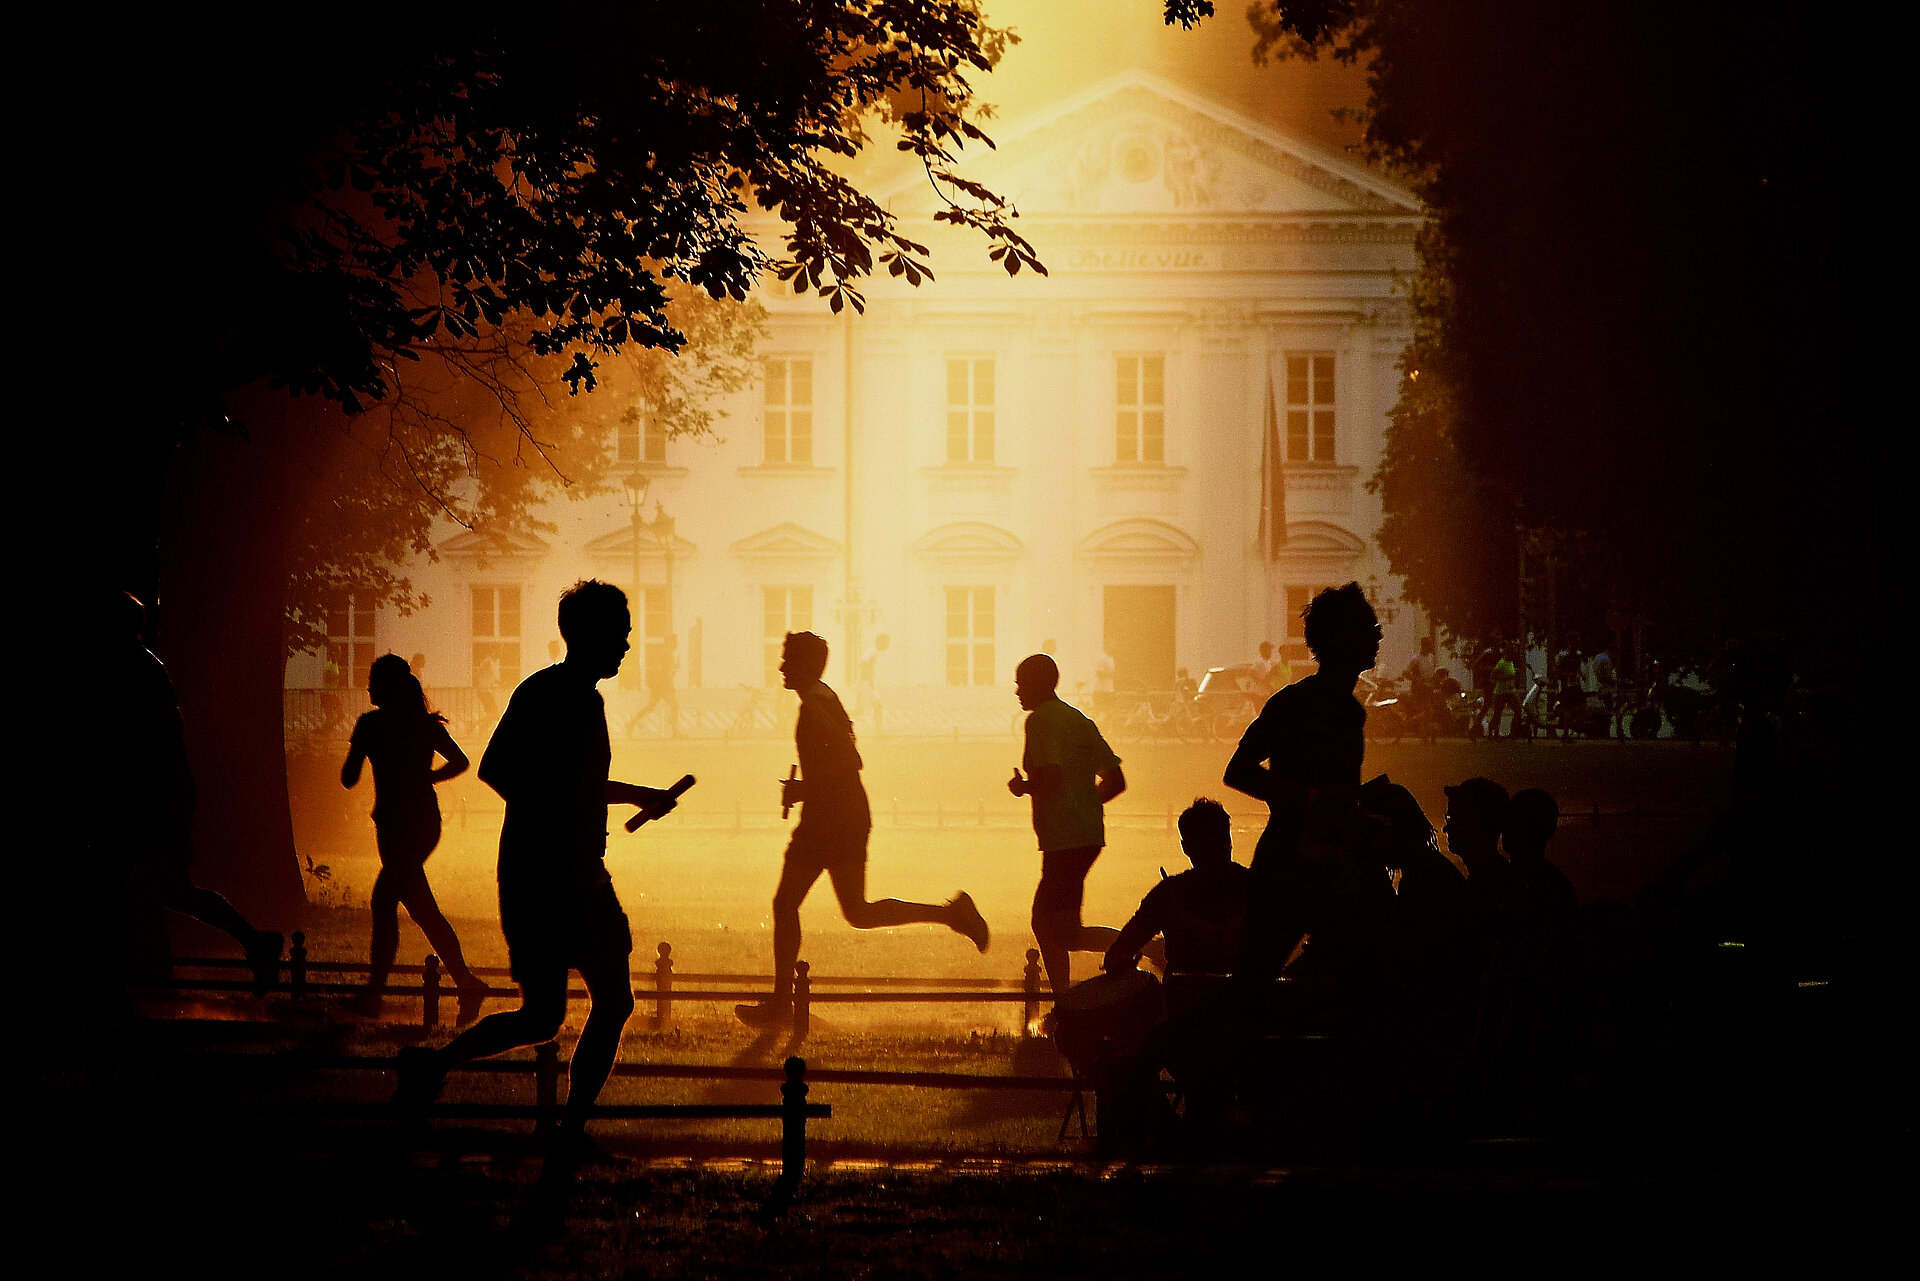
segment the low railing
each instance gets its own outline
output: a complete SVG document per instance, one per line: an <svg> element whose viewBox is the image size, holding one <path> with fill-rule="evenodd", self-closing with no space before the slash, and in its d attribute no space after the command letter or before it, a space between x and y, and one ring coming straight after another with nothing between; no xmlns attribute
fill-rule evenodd
<svg viewBox="0 0 1920 1281"><path fill-rule="evenodd" d="M790 1028L796 1039L809 1034L814 1004L1021 1004L1023 1035L1038 1022L1041 1004L1053 998L1043 986L1039 951L1030 947L1020 979L813 976L808 962L795 963ZM675 1003L727 1003L771 1000L771 976L716 973L676 974L670 943L659 943L654 970L633 974L635 1001L651 1005L651 1022L656 1029L668 1023ZM316 961L307 956L304 932L295 931L287 958L279 964L287 979L266 988L298 998L320 995L358 995L368 990L364 982L330 981L320 976L365 976L371 968L366 962ZM238 958L175 958L168 978L139 981L132 985L145 990L228 992L261 990L252 978L225 979L182 975L181 971L231 972L251 969L251 962ZM389 973L404 979L418 976L418 986L406 982L384 988L383 996L421 1002L421 1025L430 1029L441 1024L441 1003L460 994L447 983L439 957L429 954L420 965L394 965ZM518 998L519 988L488 985L483 998ZM471 972L484 979L508 976L504 967L475 967ZM569 986L568 999L586 998L586 988Z"/></svg>

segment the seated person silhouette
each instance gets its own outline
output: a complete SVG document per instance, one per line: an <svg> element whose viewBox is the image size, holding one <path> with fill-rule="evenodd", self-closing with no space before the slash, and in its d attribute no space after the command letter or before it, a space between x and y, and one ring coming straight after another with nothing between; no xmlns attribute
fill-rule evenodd
<svg viewBox="0 0 1920 1281"><path fill-rule="evenodd" d="M1411 792L1382 774L1361 787L1361 805L1391 825L1383 853L1388 869L1397 875L1388 941L1392 990L1390 1016L1399 1035L1415 1044L1443 1047L1454 1043L1467 1032L1476 993L1479 953L1465 877L1438 849L1437 834Z"/></svg>
<svg viewBox="0 0 1920 1281"><path fill-rule="evenodd" d="M1543 954L1560 948L1570 937L1577 920L1578 896L1570 880L1546 858L1546 847L1557 830L1558 808L1553 796L1541 789L1527 789L1515 794L1508 802L1501 838L1511 870L1513 919L1516 936L1532 951Z"/></svg>
<svg viewBox="0 0 1920 1281"><path fill-rule="evenodd" d="M1557 827L1558 806L1550 794L1538 788L1517 792L1508 803L1502 838L1512 872L1511 923L1520 966L1510 1023L1512 1044L1506 1069L1508 1089L1537 1108L1557 1102L1558 1088L1569 1068L1584 962L1577 893L1568 878L1546 858L1546 848Z"/></svg>
<svg viewBox="0 0 1920 1281"><path fill-rule="evenodd" d="M866 930L918 923L942 924L972 941L982 953L989 948L989 930L969 894L963 891L943 906L892 899L866 900L867 847L872 824L869 801L860 776L863 765L849 717L835 692L822 681L828 658L828 642L812 632L787 633L780 669L784 686L800 696L795 732L800 778L783 780L782 808L797 803L802 811L787 848L773 903L774 990L767 1001L736 1006L739 1019L756 1028L776 1027L791 1019L793 972L801 950L800 906L823 872L829 877L846 921L856 929Z"/></svg>
<svg viewBox="0 0 1920 1281"><path fill-rule="evenodd" d="M99 706L98 725L118 727L118 739L110 745L120 789L117 821L101 826L97 847L107 868L172 911L197 919L231 936L242 948L252 968L255 992L263 995L277 979L283 937L279 932L255 929L226 898L192 880L195 785L185 743L185 731L174 687L163 663L145 647L146 606L130 593L113 592L96 601L98 615L93 621L97 682L91 691Z"/></svg>
<svg viewBox="0 0 1920 1281"><path fill-rule="evenodd" d="M1514 938L1516 885L1513 868L1500 853L1500 840L1509 803L1507 791L1493 780L1477 777L1443 788L1448 801L1444 829L1449 851L1466 866L1469 914L1484 960L1491 961L1495 949Z"/></svg>
<svg viewBox="0 0 1920 1281"><path fill-rule="evenodd" d="M1145 944L1157 934L1164 936L1167 975L1164 992L1168 1019L1149 1034L1139 1054L1116 1073L1110 1111L1119 1110L1121 1128L1151 1127L1159 1111L1154 1102L1159 1070L1168 1068L1186 1096L1189 1127L1200 1131L1223 1120L1231 1103L1234 1051L1240 1035L1229 986L1251 889L1251 870L1232 861L1231 820L1218 801L1199 797L1178 818L1182 848L1193 864L1189 870L1163 880L1147 894L1105 955L1109 975L1132 969Z"/></svg>
<svg viewBox="0 0 1920 1281"><path fill-rule="evenodd" d="M568 1099L559 1135L562 1153L585 1149L584 1122L617 1057L622 1030L633 1009L630 926L604 865L608 805L634 805L663 814L675 806L666 791L610 780L610 737L598 682L617 674L630 648L631 621L624 592L601 581L579 581L559 598L558 626L567 647L564 660L530 675L518 685L480 763L478 775L506 801L498 867L501 916L513 977L523 993L520 1008L489 1015L440 1049L412 1046L400 1050L396 1104L422 1108L436 1096L448 1070L469 1060L552 1040L565 1020L569 971L578 970L589 993L590 1009L571 1061Z"/></svg>
<svg viewBox="0 0 1920 1281"><path fill-rule="evenodd" d="M1007 786L1011 795L1030 798L1033 824L1042 857L1042 873L1033 901L1031 925L1054 996L1061 997L1071 985L1070 954L1074 951L1107 951L1117 936L1113 929L1082 924L1085 879L1105 845L1103 807L1127 787L1119 761L1090 717L1058 698L1059 669L1046 653L1023 658L1015 673L1017 699L1029 714L1025 723L1022 766L1015 769Z"/></svg>
<svg viewBox="0 0 1920 1281"><path fill-rule="evenodd" d="M1156 934L1165 938L1166 995L1170 1012L1176 1013L1210 985L1207 981L1231 975L1250 893L1250 870L1232 860L1231 820L1219 801L1200 797L1178 817L1182 849L1192 864L1189 870L1164 879L1147 894L1106 952L1105 967L1110 973L1132 967Z"/></svg>

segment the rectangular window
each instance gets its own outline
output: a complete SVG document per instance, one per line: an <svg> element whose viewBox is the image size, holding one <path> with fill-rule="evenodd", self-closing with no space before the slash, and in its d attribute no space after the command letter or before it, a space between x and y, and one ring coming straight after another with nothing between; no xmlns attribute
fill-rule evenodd
<svg viewBox="0 0 1920 1281"><path fill-rule="evenodd" d="M658 671L669 622L666 588L657 586L649 586L628 593L632 615L632 648L622 665L617 679L618 687L625 690L650 689L651 674Z"/></svg>
<svg viewBox="0 0 1920 1281"><path fill-rule="evenodd" d="M1116 461L1120 463L1164 463L1165 414L1164 393L1164 356L1120 356L1116 358Z"/></svg>
<svg viewBox="0 0 1920 1281"><path fill-rule="evenodd" d="M994 684L995 589L991 587L947 587L946 592L947 677L949 686L988 685Z"/></svg>
<svg viewBox="0 0 1920 1281"><path fill-rule="evenodd" d="M1286 359L1286 460L1290 462L1318 462L1331 463L1335 461L1335 357L1331 354L1289 355Z"/></svg>
<svg viewBox="0 0 1920 1281"><path fill-rule="evenodd" d="M768 686L777 687L781 685L780 665L786 633L813 630L812 591L811 586L763 586L763 646L764 678Z"/></svg>
<svg viewBox="0 0 1920 1281"><path fill-rule="evenodd" d="M326 659L322 682L329 687L356 689L364 688L369 668L375 656L375 597L373 592L343 592L330 593L326 609Z"/></svg>
<svg viewBox="0 0 1920 1281"><path fill-rule="evenodd" d="M623 414L616 431L615 464L622 468L636 468L649 464L665 464L667 439L664 424L643 406L635 406Z"/></svg>
<svg viewBox="0 0 1920 1281"><path fill-rule="evenodd" d="M765 361L764 432L764 462L771 464L812 462L812 433L813 413L812 364L811 360L779 358Z"/></svg>
<svg viewBox="0 0 1920 1281"><path fill-rule="evenodd" d="M995 412L994 361L989 358L948 358L947 366L947 463L992 463L994 459Z"/></svg>
<svg viewBox="0 0 1920 1281"><path fill-rule="evenodd" d="M471 588L472 680L475 687L486 689L510 689L518 684L521 673L520 615L521 591L518 586L476 587Z"/></svg>

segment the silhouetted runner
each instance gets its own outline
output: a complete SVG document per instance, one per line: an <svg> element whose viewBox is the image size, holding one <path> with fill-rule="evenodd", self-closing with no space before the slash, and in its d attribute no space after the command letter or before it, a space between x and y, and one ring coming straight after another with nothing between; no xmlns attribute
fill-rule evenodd
<svg viewBox="0 0 1920 1281"><path fill-rule="evenodd" d="M563 1152L584 1145L583 1124L616 1059L623 1027L632 1010L630 926L604 866L608 805L632 805L667 813L675 804L666 791L608 779L611 755L605 708L596 683L616 675L630 647L631 621L624 593L609 584L589 579L575 584L559 599L558 626L567 647L564 660L521 681L482 758L478 776L506 800L499 861L501 924L522 1003L518 1009L490 1015L440 1049L407 1046L400 1051L396 1104L422 1108L436 1096L448 1069L462 1062L554 1039L565 1020L569 970L578 970L588 989L591 1007L571 1061L566 1113L560 1131Z"/></svg>
<svg viewBox="0 0 1920 1281"><path fill-rule="evenodd" d="M1238 973L1260 981L1276 977L1305 932L1321 931L1327 936L1315 940L1323 955L1336 943L1344 913L1338 910L1347 895L1367 887L1353 848L1375 821L1363 818L1358 803L1366 711L1352 693L1360 675L1376 663L1382 634L1372 607L1356 582L1316 594L1303 614L1305 642L1319 664L1316 672L1274 693L1240 739L1223 776L1226 785L1265 802L1271 812L1252 859L1254 899L1244 933ZM1385 876L1376 862L1371 870Z"/></svg>
<svg viewBox="0 0 1920 1281"><path fill-rule="evenodd" d="M1104 846L1104 805L1123 792L1126 784L1121 764L1092 720L1057 697L1059 669L1050 655L1032 654L1016 668L1016 695L1027 713L1022 767L1014 770L1007 790L1031 799L1033 823L1042 857L1042 873L1032 907L1032 929L1056 998L1071 986L1071 951L1107 952L1119 935L1114 929L1081 924L1085 879Z"/></svg>
<svg viewBox="0 0 1920 1281"><path fill-rule="evenodd" d="M444 716L428 711L422 686L407 662L391 652L373 661L368 672L368 692L375 709L358 718L341 773L342 786L356 786L365 761L372 761L376 799L372 811L381 866L370 897L373 922L369 984L357 1003L360 1013L377 1017L398 943L397 907L404 904L460 990L458 1022L464 1024L478 1017L486 986L468 970L456 933L437 906L423 867L440 839L442 819L433 785L465 773L470 761L448 732ZM437 753L446 763L435 769L433 761Z"/></svg>
<svg viewBox="0 0 1920 1281"><path fill-rule="evenodd" d="M812 632L787 633L780 667L784 686L801 697L795 733L800 778L783 780L782 808L798 803L801 813L787 849L773 903L774 991L767 1001L736 1006L737 1017L752 1027L778 1026L791 1018L793 970L801 949L800 906L823 872L828 875L846 921L858 930L918 923L942 924L971 940L982 953L989 948L989 930L969 894L963 891L943 906L892 899L866 900L867 845L872 824L868 799L859 775L863 765L849 718L835 692L822 681L828 658L828 642Z"/></svg>
<svg viewBox="0 0 1920 1281"><path fill-rule="evenodd" d="M632 738L639 724L658 706L665 704L666 710L663 719L670 738L681 738L679 723L679 705L675 683L680 665L677 649L677 635L669 631L646 657L645 676L649 697L645 705L628 720L627 737Z"/></svg>
<svg viewBox="0 0 1920 1281"><path fill-rule="evenodd" d="M279 932L255 929L221 894L193 883L191 830L195 807L195 788L175 689L161 661L144 646L145 605L131 594L117 591L98 601L97 632L87 640L97 646L94 698L98 699L100 728L111 735L105 754L115 769L115 813L99 816L101 834L93 842L110 872L153 895L164 907L201 921L232 936L243 949L252 968L256 993L264 993L277 979L283 937Z"/></svg>

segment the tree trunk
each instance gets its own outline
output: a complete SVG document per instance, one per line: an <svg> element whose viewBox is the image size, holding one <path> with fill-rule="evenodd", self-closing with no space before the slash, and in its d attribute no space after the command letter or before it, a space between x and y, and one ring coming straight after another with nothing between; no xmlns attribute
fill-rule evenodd
<svg viewBox="0 0 1920 1281"><path fill-rule="evenodd" d="M286 774L283 723L283 620L288 548L289 402L285 394L264 391L235 398L252 440L200 430L168 467L160 550L160 599L154 647L168 666L178 693L197 790L195 879L225 894L256 926L286 930L302 923L307 905L294 839Z"/></svg>

